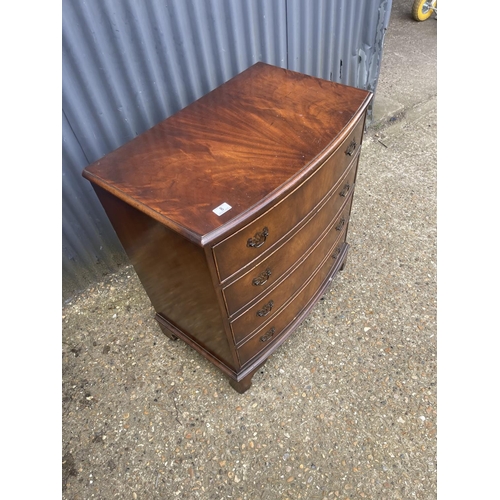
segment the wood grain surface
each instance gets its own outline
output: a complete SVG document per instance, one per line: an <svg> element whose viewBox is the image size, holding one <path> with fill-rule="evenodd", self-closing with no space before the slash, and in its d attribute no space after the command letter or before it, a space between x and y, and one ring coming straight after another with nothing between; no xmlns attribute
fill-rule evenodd
<svg viewBox="0 0 500 500"><path fill-rule="evenodd" d="M373 94L366 91L315 78L259 62L195 102L86 168L83 173L84 177L201 246L207 245L231 231L247 218L249 211L256 213L263 207L285 195L289 186L296 185L297 177L306 177L319 162L345 139L344 128L365 111ZM212 211L223 202L233 207L220 217Z"/></svg>

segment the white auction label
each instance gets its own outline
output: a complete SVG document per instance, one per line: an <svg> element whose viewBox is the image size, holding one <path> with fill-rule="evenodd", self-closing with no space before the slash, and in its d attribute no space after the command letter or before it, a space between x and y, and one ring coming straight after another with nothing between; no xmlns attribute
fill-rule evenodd
<svg viewBox="0 0 500 500"><path fill-rule="evenodd" d="M224 202L213 210L213 211L216 215L220 216L225 213L232 208L228 203Z"/></svg>

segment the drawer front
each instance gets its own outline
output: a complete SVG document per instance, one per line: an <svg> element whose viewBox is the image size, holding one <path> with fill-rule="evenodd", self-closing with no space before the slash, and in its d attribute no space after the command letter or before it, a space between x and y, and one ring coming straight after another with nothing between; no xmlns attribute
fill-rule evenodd
<svg viewBox="0 0 500 500"><path fill-rule="evenodd" d="M281 283L252 307L232 322L231 326L236 345L243 341L265 322L277 313L280 309L307 281L317 270L318 266L322 263L327 255L331 254L334 261L339 255L340 244L345 238L345 227L339 227L339 217L325 236L303 262ZM345 212L346 223L348 218L348 206Z"/></svg>
<svg viewBox="0 0 500 500"><path fill-rule="evenodd" d="M313 218L309 221L282 246L263 260L259 264L237 280L222 290L225 299L228 312L230 316L243 307L249 302L261 294L280 279L288 269L308 251L317 239L337 215L353 190L357 164L357 160L339 184L333 194ZM349 202L346 206L351 206Z"/></svg>
<svg viewBox="0 0 500 500"><path fill-rule="evenodd" d="M332 189L359 151L363 131L364 115L356 124L353 130L337 150L319 169L283 200L267 212L228 238L213 247L214 256L221 282L229 277L268 250L309 214L312 210L328 193Z"/></svg>
<svg viewBox="0 0 500 500"><path fill-rule="evenodd" d="M286 307L244 344L237 350L241 365L245 364L262 351L268 348L279 338L286 328L301 312L306 307L337 263L334 257L340 248L341 250L345 244L342 238L333 251L331 255L321 267L318 272L313 278L295 298Z"/></svg>

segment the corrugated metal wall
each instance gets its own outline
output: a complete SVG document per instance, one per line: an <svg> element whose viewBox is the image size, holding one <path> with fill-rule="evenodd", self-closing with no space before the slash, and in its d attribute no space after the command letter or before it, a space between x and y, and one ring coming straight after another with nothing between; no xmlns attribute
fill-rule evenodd
<svg viewBox="0 0 500 500"><path fill-rule="evenodd" d="M130 0L63 0L63 295L67 297L128 261L88 181L80 177L83 168L192 102L256 62L260 61L374 91L378 77L384 36L393 0L145 0L141 2Z"/></svg>

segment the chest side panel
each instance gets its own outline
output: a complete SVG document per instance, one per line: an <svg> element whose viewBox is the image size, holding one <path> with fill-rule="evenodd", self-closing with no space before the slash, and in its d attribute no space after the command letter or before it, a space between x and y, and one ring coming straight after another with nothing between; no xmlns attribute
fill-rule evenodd
<svg viewBox="0 0 500 500"><path fill-rule="evenodd" d="M203 349L209 352L229 367L234 368L234 362L223 325L222 317L203 249L97 186L93 186L156 311Z"/></svg>

